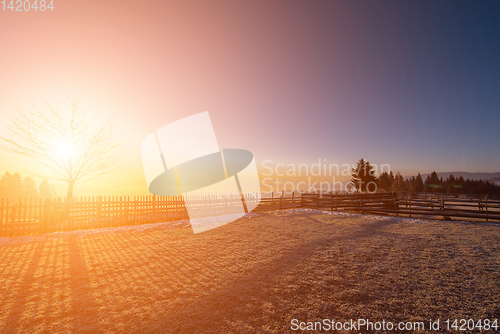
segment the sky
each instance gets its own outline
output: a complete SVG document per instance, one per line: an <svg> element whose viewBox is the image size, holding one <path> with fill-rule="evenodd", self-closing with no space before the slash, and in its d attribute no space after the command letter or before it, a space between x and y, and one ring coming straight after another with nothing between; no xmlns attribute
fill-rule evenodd
<svg viewBox="0 0 500 334"><path fill-rule="evenodd" d="M362 157L375 164L387 164L404 175L437 171L500 172L500 1L336 1L332 0L172 1L82 1L54 0L54 11L11 12L0 7L0 133L4 133L8 115L17 106L23 108L46 99L54 103L72 98L79 98L83 107L90 113L114 120L117 138L122 144L121 171L75 189L75 195L106 194L148 194L142 167L140 145L146 136L166 124L197 113L209 111L219 147L247 149L253 153L260 169L264 160L276 164L315 164L320 159L335 164L353 164ZM17 171L26 176L32 166L7 152L0 151L0 173Z"/></svg>

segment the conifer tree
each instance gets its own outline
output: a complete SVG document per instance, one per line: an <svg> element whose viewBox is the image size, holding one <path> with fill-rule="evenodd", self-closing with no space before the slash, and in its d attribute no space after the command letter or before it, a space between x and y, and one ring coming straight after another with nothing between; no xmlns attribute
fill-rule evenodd
<svg viewBox="0 0 500 334"><path fill-rule="evenodd" d="M38 196L38 190L34 181L31 177L28 176L23 179L23 196L29 198L35 197Z"/></svg>
<svg viewBox="0 0 500 334"><path fill-rule="evenodd" d="M49 183L47 179L44 179L41 183L39 189L39 193L40 197L44 198L51 197L51 188Z"/></svg>
<svg viewBox="0 0 500 334"><path fill-rule="evenodd" d="M351 181L356 189L361 192L376 192L378 185L378 179L375 175L375 171L373 166L367 161L366 162L363 158L358 161L356 168L352 168L352 177Z"/></svg>
<svg viewBox="0 0 500 334"><path fill-rule="evenodd" d="M415 192L422 192L424 189L424 184L420 173L419 172L415 180L415 182L414 189L415 187Z"/></svg>

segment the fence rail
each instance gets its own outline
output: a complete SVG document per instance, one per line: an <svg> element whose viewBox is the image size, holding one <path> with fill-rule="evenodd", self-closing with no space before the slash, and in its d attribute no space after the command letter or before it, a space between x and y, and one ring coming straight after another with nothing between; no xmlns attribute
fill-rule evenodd
<svg viewBox="0 0 500 334"><path fill-rule="evenodd" d="M380 214L402 216L434 216L434 218L452 219L450 217L471 219L500 220L500 201L496 200L491 200L486 197L482 198L461 198L457 196L446 196L423 194L395 194L397 193L355 194L342 195L330 194L302 193L302 207L308 207L322 210L339 211Z"/></svg>
<svg viewBox="0 0 500 334"><path fill-rule="evenodd" d="M0 236L12 236L45 233L49 232L131 225L178 220L188 218L186 203L183 197L137 196L139 197L88 197L74 198L69 202L62 198L28 198L20 199L13 204L7 199L0 199ZM190 210L196 210L197 216L210 215L218 215L234 213L236 208L241 208L242 199L238 196L192 196L187 199ZM258 199L261 204L253 211L273 210L300 206L302 198L294 193L288 194L279 193L246 195L245 203L255 203Z"/></svg>
<svg viewBox="0 0 500 334"><path fill-rule="evenodd" d="M50 232L141 224L177 220L188 218L185 199L181 197L138 196L133 198L125 197L88 197L76 198L69 202L60 198L39 198L21 199L13 205L6 199L0 199L0 236L9 236L35 234ZM500 201L483 198L460 198L453 196L442 196L431 194L402 194L388 193L366 194L334 194L288 193L277 193L246 195L245 203L260 202L255 211L264 211L293 208L311 208L321 210L340 211L416 217L421 216L440 218L454 217L458 218L490 220L500 220ZM190 197L187 202L190 208L195 208L199 214L215 215L233 213L236 207L241 207L242 199L238 196L230 197L210 196L208 197Z"/></svg>
<svg viewBox="0 0 500 334"><path fill-rule="evenodd" d="M168 197L142 196L131 199L127 197L106 197L76 198L69 202L62 198L30 199L21 199L13 205L9 205L9 200L0 199L0 236L8 236L61 231L140 224L181 219L187 216L185 205L182 197Z"/></svg>
<svg viewBox="0 0 500 334"><path fill-rule="evenodd" d="M258 207L253 211L264 211L282 209L297 208L301 207L302 200L301 193L291 192L293 193L285 193L283 190L282 192L264 193L261 194L260 203Z"/></svg>

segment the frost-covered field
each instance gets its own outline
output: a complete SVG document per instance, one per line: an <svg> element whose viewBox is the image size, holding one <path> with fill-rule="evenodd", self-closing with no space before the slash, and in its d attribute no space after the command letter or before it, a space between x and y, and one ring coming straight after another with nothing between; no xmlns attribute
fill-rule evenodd
<svg viewBox="0 0 500 334"><path fill-rule="evenodd" d="M500 318L500 225L448 222L299 210L285 210L274 212L254 214L210 231L194 235L187 221L51 234L35 237L0 238L0 332L90 332L245 333L259 332L276 333L289 332L292 318L301 321L320 321L326 318L341 321L364 318L374 321L423 321L427 324L429 319L487 319Z"/></svg>

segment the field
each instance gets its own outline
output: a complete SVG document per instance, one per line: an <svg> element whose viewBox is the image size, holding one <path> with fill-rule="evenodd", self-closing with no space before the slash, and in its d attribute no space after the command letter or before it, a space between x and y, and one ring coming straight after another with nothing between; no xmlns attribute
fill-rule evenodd
<svg viewBox="0 0 500 334"><path fill-rule="evenodd" d="M441 332L444 319L500 319L500 224L448 222L297 210L282 210L251 215L210 231L194 235L187 221L110 229L56 233L35 237L0 238L0 331L8 333L65 332L99 333L103 332L222 333L291 333L291 321L320 321L326 318L341 321L363 318L373 321L424 322L428 329L430 319L441 319Z"/></svg>

